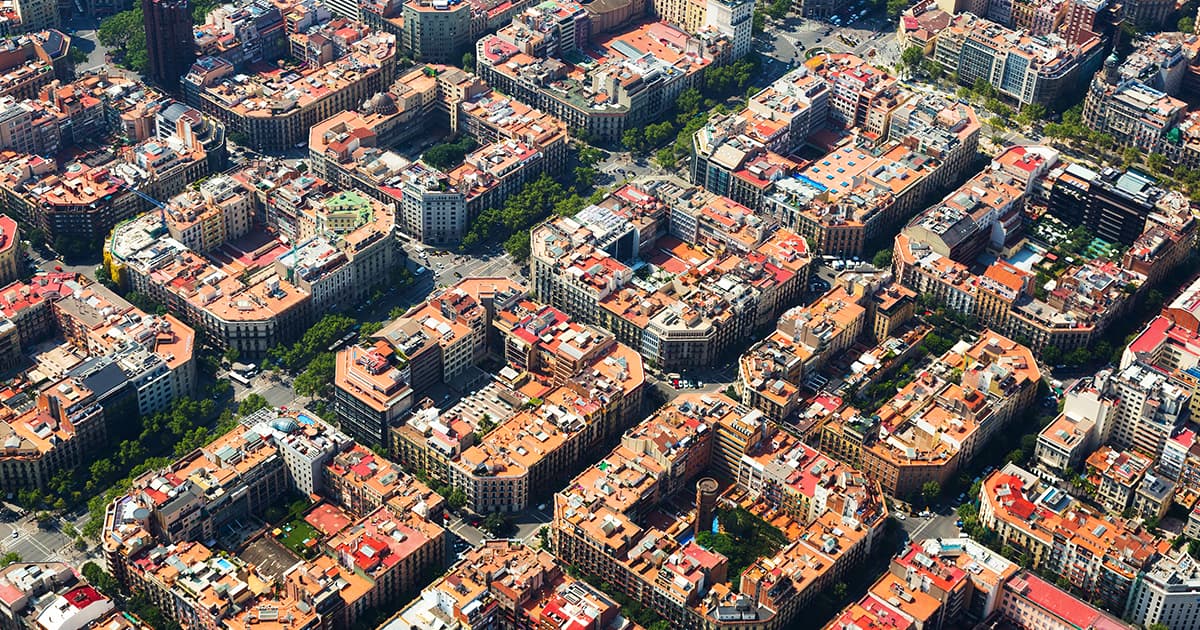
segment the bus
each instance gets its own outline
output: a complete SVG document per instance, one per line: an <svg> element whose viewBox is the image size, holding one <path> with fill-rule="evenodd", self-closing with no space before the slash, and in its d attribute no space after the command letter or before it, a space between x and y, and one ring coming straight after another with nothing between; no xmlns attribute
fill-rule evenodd
<svg viewBox="0 0 1200 630"><path fill-rule="evenodd" d="M230 371L228 374L231 379L241 384L246 387L250 387L251 383L250 379L238 372L234 371Z"/></svg>

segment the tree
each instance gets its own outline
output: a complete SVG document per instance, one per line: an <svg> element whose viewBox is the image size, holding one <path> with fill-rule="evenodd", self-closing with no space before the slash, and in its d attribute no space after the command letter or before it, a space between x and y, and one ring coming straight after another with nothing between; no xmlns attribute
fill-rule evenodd
<svg viewBox="0 0 1200 630"><path fill-rule="evenodd" d="M878 269L886 269L892 267L892 259L893 253L891 249L884 248L877 252L872 259L872 265Z"/></svg>
<svg viewBox="0 0 1200 630"><path fill-rule="evenodd" d="M972 90L975 94L984 98L995 98L996 94L995 88L983 78L978 78L972 85Z"/></svg>
<svg viewBox="0 0 1200 630"><path fill-rule="evenodd" d="M201 24L205 22L206 17L211 10L215 8L217 4L215 0L195 0L192 5L193 9L192 10L193 22L197 24Z"/></svg>
<svg viewBox="0 0 1200 630"><path fill-rule="evenodd" d="M1122 165L1127 168L1137 163L1140 155L1138 148L1130 146L1132 147L1126 147L1122 152Z"/></svg>
<svg viewBox="0 0 1200 630"><path fill-rule="evenodd" d="M671 122L667 121L655 124L647 125L644 130L645 148L649 149L661 146L670 139L674 138L676 131Z"/></svg>
<svg viewBox="0 0 1200 630"><path fill-rule="evenodd" d="M1051 345L1045 347L1042 351L1042 358L1045 363L1051 366L1059 365L1062 357L1061 351L1057 346Z"/></svg>
<svg viewBox="0 0 1200 630"><path fill-rule="evenodd" d="M493 535L498 536L504 532L509 527L509 521L503 514L496 512L492 512L486 516L482 523L482 527Z"/></svg>
<svg viewBox="0 0 1200 630"><path fill-rule="evenodd" d="M1064 357L1064 363L1073 367L1079 367L1088 363L1091 359L1091 354L1088 349L1084 347L1074 349Z"/></svg>
<svg viewBox="0 0 1200 630"><path fill-rule="evenodd" d="M243 146L249 146L251 140L249 135L243 131L234 130L227 133L227 140L233 144Z"/></svg>
<svg viewBox="0 0 1200 630"><path fill-rule="evenodd" d="M474 56L471 52L467 52L463 54L461 62L461 67L469 71L474 71L475 67L475 60Z"/></svg>
<svg viewBox="0 0 1200 630"><path fill-rule="evenodd" d="M239 350L235 346L230 346L223 354L224 360L230 363L237 362L240 356Z"/></svg>
<svg viewBox="0 0 1200 630"><path fill-rule="evenodd" d="M668 146L658 151L655 156L655 160L658 165L663 168L670 168L674 166L676 161L673 147Z"/></svg>
<svg viewBox="0 0 1200 630"><path fill-rule="evenodd" d="M1047 112L1045 107L1039 103L1031 103L1022 107L1016 118L1021 124L1028 125L1045 118Z"/></svg>
<svg viewBox="0 0 1200 630"><path fill-rule="evenodd" d="M1195 19L1190 16L1184 16L1179 19L1177 23L1177 29L1182 32L1187 33L1193 33L1195 29Z"/></svg>
<svg viewBox="0 0 1200 630"><path fill-rule="evenodd" d="M1153 623L1146 626L1146 630L1171 630L1166 624L1160 623Z"/></svg>
<svg viewBox="0 0 1200 630"><path fill-rule="evenodd" d="M887 0L886 7L887 16L891 20L897 20L908 6L908 0Z"/></svg>
<svg viewBox="0 0 1200 630"><path fill-rule="evenodd" d="M766 22L766 17L764 12L760 9L756 8L752 15L752 34L760 34L765 30Z"/></svg>
<svg viewBox="0 0 1200 630"><path fill-rule="evenodd" d="M844 601L848 590L846 583L838 581L832 588L832 596L839 604Z"/></svg>
<svg viewBox="0 0 1200 630"><path fill-rule="evenodd" d="M0 566L6 567L8 566L22 561L20 554L16 552L7 552L0 559Z"/></svg>
<svg viewBox="0 0 1200 630"><path fill-rule="evenodd" d="M1155 174L1163 174L1166 163L1166 157L1164 154L1155 152L1156 153L1150 153L1147 158L1147 165Z"/></svg>
<svg viewBox="0 0 1200 630"><path fill-rule="evenodd" d="M632 153L637 154L641 153L644 145L644 141L641 129L634 127L624 131L621 142L624 147Z"/></svg>
<svg viewBox="0 0 1200 630"><path fill-rule="evenodd" d="M453 488L446 498L447 504L451 510L456 511L460 510L467 504L467 498L464 492L458 488Z"/></svg>
<svg viewBox="0 0 1200 630"><path fill-rule="evenodd" d="M940 495L942 490L940 483L935 480L932 480L925 483L922 487L921 493L923 498L930 503L934 502Z"/></svg>
<svg viewBox="0 0 1200 630"><path fill-rule="evenodd" d="M531 252L529 230L516 232L506 240L503 245L506 252L510 254L515 261L523 261L527 259Z"/></svg>
<svg viewBox="0 0 1200 630"><path fill-rule="evenodd" d="M88 54L80 48L72 45L69 55L70 60L73 65L78 66L84 64L88 61Z"/></svg>
<svg viewBox="0 0 1200 630"><path fill-rule="evenodd" d="M791 0L772 0L765 10L766 13L771 17L777 19L782 19L786 17L791 7Z"/></svg>
<svg viewBox="0 0 1200 630"><path fill-rule="evenodd" d="M261 409L269 407L270 404L264 397L257 393L251 393L239 403L238 412L240 416L247 416Z"/></svg>
<svg viewBox="0 0 1200 630"><path fill-rule="evenodd" d="M907 48L901 53L901 61L903 65L907 67L910 72L916 70L924 59L924 50L919 46L914 45Z"/></svg>
<svg viewBox="0 0 1200 630"><path fill-rule="evenodd" d="M921 67L931 80L936 81L940 80L944 76L945 71L942 65L930 59L926 59L922 61Z"/></svg>
<svg viewBox="0 0 1200 630"><path fill-rule="evenodd" d="M677 112L676 123L680 125L684 125L693 117L700 113L703 105L703 95L695 88L689 88L680 93L675 102L675 108Z"/></svg>
<svg viewBox="0 0 1200 630"><path fill-rule="evenodd" d="M97 36L101 43L114 50L121 65L136 72L144 72L147 68L149 59L147 50L143 14L140 6L136 6L132 9L118 13L102 21L97 31Z"/></svg>
<svg viewBox="0 0 1200 630"><path fill-rule="evenodd" d="M304 371L294 380L294 388L297 394L304 396L315 397L321 395L333 383L335 368L335 355L330 352L322 352L315 357Z"/></svg>
<svg viewBox="0 0 1200 630"><path fill-rule="evenodd" d="M577 158L580 164L587 167L593 167L605 158L605 153L601 150L595 147L588 145L584 145L578 152Z"/></svg>
<svg viewBox="0 0 1200 630"><path fill-rule="evenodd" d="M454 143L440 143L430 148L423 154L421 159L427 164L439 170L449 170L461 164L467 154L477 146L476 141L469 136L465 136Z"/></svg>

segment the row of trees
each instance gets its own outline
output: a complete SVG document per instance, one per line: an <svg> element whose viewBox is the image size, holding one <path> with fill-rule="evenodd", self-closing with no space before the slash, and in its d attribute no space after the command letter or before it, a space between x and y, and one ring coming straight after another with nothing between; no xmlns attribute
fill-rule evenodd
<svg viewBox="0 0 1200 630"><path fill-rule="evenodd" d="M335 313L326 315L302 335L300 339L290 346L281 345L271 348L267 354L268 358L290 371L300 371L310 363L318 354L326 351L328 347L357 325L354 319L344 314Z"/></svg>
<svg viewBox="0 0 1200 630"><path fill-rule="evenodd" d="M465 250L487 243L500 242L508 253L518 262L527 258L530 252L529 231L533 226L552 214L571 217L589 203L599 202L604 191L592 191L596 175L592 166L581 166L576 168L576 178L574 184L565 186L547 174L542 174L538 179L526 183L518 193L507 198L501 208L487 208L474 220L462 242L461 248Z"/></svg>
<svg viewBox="0 0 1200 630"><path fill-rule="evenodd" d="M690 154L692 137L707 121L710 113L722 113L727 110L722 101L733 95L755 90L750 83L761 65L758 57L752 54L732 64L706 70L703 79L703 90L692 88L683 91L677 98L671 111L665 120L639 128L626 129L622 137L622 145L634 154L645 155L654 152L656 161L663 167L671 167L680 159Z"/></svg>
<svg viewBox="0 0 1200 630"><path fill-rule="evenodd" d="M63 495L64 486L50 485L51 496L70 497L65 506L57 503L52 507L61 508L80 503L86 498L90 517L83 529L84 536L94 537L100 532L106 506L127 490L134 479L147 471L167 465L170 461L207 444L236 426L236 417L230 409L219 413L211 396L200 400L185 397L175 400L168 410L142 417L128 425L136 428L135 437L120 441L110 455L93 460L90 465L74 470L62 479L70 489L70 494ZM217 397L230 386L225 383L218 386ZM136 408L126 414L136 418Z"/></svg>

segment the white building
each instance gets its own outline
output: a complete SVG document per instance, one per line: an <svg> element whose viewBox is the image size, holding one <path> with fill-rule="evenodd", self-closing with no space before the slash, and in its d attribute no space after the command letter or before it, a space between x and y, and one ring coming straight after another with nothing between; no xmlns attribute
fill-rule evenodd
<svg viewBox="0 0 1200 630"><path fill-rule="evenodd" d="M313 494L321 490L323 469L332 458L352 443L350 437L328 425L311 414L301 412L294 415L283 415L271 408L267 408L241 419L243 424L276 444L296 490L304 494Z"/></svg>
<svg viewBox="0 0 1200 630"><path fill-rule="evenodd" d="M1134 585L1124 617L1133 623L1143 626L1158 623L1172 629L1195 628L1200 627L1200 564L1181 548L1158 560Z"/></svg>
<svg viewBox="0 0 1200 630"><path fill-rule="evenodd" d="M1136 363L1118 371L1103 370L1095 376L1096 387L1107 397L1116 401L1111 426L1101 434L1103 442L1110 443L1120 449L1132 449L1147 453L1157 454L1161 452L1165 443L1186 419L1190 397L1190 390L1159 370Z"/></svg>

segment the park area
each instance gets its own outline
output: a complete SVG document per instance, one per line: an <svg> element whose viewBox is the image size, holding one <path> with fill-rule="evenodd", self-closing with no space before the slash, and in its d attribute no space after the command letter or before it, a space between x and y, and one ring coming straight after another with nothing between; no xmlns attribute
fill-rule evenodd
<svg viewBox="0 0 1200 630"><path fill-rule="evenodd" d="M314 527L305 521L302 517L298 517L275 529L273 533L280 543L294 553L302 558L309 559L315 556L317 551L320 535Z"/></svg>

